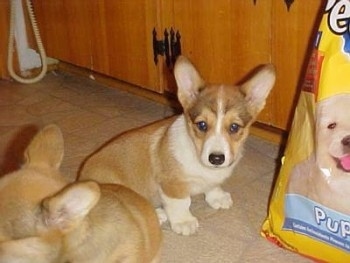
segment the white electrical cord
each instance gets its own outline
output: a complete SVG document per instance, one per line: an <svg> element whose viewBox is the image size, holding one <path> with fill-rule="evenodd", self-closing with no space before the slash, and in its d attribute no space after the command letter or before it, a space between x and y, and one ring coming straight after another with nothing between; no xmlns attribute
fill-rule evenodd
<svg viewBox="0 0 350 263"><path fill-rule="evenodd" d="M14 0L11 0L10 23L9 35L8 48L8 70L11 77L17 81L21 83L28 84L37 82L41 80L45 75L47 71L47 59L45 50L43 46L36 20L34 14L32 5L30 0L26 0L26 4L31 24L34 34L35 39L39 52L41 59L42 65L41 72L36 76L32 78L23 78L15 73L13 66L14 41L15 21L16 12L15 11L15 5Z"/></svg>

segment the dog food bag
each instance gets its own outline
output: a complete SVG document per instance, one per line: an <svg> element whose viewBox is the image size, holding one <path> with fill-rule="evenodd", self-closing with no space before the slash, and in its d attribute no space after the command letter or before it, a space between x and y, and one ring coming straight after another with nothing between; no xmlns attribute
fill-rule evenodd
<svg viewBox="0 0 350 263"><path fill-rule="evenodd" d="M350 0L327 0L325 8L305 75L290 134L288 140L279 174L274 187L269 206L268 215L262 226L262 235L278 245L320 262L350 262Z"/></svg>

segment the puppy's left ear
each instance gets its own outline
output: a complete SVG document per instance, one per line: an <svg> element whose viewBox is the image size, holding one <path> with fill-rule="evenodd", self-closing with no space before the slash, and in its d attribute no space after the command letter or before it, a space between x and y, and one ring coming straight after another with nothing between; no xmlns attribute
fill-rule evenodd
<svg viewBox="0 0 350 263"><path fill-rule="evenodd" d="M275 83L276 74L275 71L275 67L271 64L266 64L250 79L241 86L241 90L245 95L246 100L251 110L251 114L255 116L264 108L267 98L271 90Z"/></svg>
<svg viewBox="0 0 350 263"><path fill-rule="evenodd" d="M87 215L90 211L97 203L100 197L100 189L98 184L92 181L87 181L85 182L79 182L73 183L52 197L43 200L42 204L43 220L47 227L59 229L64 232L66 232L76 227Z"/></svg>
<svg viewBox="0 0 350 263"><path fill-rule="evenodd" d="M179 56L176 61L174 69L174 73L178 89L177 95L179 100L181 104L185 109L192 105L197 98L200 89L204 87L205 83L204 81L194 66L187 58L183 56Z"/></svg>
<svg viewBox="0 0 350 263"><path fill-rule="evenodd" d="M48 167L54 169L58 169L62 162L63 157L64 153L64 142L62 133L59 127L53 124L45 126L35 137L34 137L24 153L25 163L26 166L43 166Z"/></svg>

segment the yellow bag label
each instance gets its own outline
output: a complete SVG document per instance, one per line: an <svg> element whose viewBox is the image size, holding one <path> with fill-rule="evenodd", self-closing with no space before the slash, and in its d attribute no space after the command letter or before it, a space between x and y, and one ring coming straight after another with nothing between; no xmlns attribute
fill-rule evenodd
<svg viewBox="0 0 350 263"><path fill-rule="evenodd" d="M350 262L350 0L328 0L325 9L309 62L302 89L296 109L292 126L279 175L270 202L268 215L262 227L262 234L271 241L281 246L316 260L328 262Z"/></svg>

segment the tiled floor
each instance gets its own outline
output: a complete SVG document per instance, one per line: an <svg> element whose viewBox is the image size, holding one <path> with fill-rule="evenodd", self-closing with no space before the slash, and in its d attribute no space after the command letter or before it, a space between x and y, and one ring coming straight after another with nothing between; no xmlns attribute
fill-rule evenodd
<svg viewBox="0 0 350 263"><path fill-rule="evenodd" d="M149 123L173 114L172 108L113 89L98 84L94 81L58 72L50 72L40 83L25 85L0 80L0 176L16 168L20 162L23 150L37 129L49 123L56 123L61 127L65 140L65 156L62 169L64 175L73 180L83 159L103 143L120 132ZM204 262L208 263L215 262L308 262L306 259L276 247L260 237L259 230L266 213L266 208L273 178L276 172L276 164L279 150L277 146L273 145L254 137L249 137L247 145L245 155L236 170L235 174L224 186L232 195L235 203L234 207L226 211L215 211L207 206L201 196L194 198L192 211L199 218L200 226L199 232L195 236L187 237L179 236L173 233L165 226L164 239L163 262Z"/></svg>

